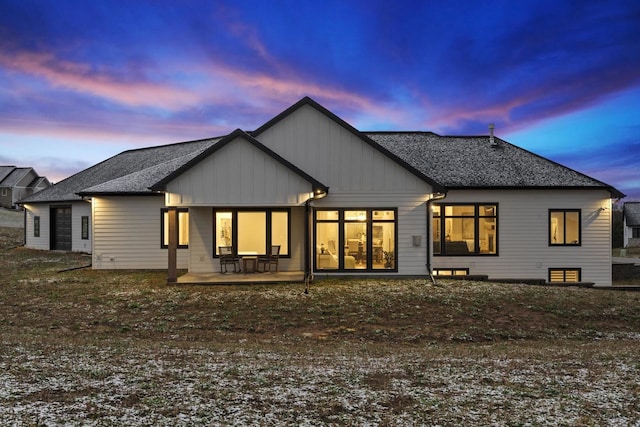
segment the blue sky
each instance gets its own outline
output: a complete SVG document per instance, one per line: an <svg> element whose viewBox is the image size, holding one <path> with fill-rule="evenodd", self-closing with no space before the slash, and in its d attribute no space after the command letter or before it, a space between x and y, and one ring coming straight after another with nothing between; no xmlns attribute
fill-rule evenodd
<svg viewBox="0 0 640 427"><path fill-rule="evenodd" d="M625 201L640 199L640 1L470 1L300 1L136 1L0 0L0 164L34 167L55 182L126 149L223 135L237 128L252 130L304 96L310 96L360 130L429 130L440 134L467 135L488 134L488 123L495 123L497 136L615 186L628 196Z"/></svg>

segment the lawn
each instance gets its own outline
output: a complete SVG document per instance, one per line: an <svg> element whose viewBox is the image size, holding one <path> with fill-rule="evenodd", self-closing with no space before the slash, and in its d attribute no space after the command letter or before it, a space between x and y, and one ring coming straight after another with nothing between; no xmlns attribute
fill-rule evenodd
<svg viewBox="0 0 640 427"><path fill-rule="evenodd" d="M307 295L301 285L166 286L164 272L108 272L73 268L89 264L89 256L0 248L1 281L0 286L0 425L516 425L640 425L640 292L630 292L457 281L397 280L339 280L315 282ZM8 236L1 246L14 247Z"/></svg>

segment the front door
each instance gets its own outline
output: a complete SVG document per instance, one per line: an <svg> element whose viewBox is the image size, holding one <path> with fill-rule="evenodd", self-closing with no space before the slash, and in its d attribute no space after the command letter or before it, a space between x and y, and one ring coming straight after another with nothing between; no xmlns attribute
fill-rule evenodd
<svg viewBox="0 0 640 427"><path fill-rule="evenodd" d="M51 249L55 250L72 251L72 226L71 207L55 207L51 209Z"/></svg>

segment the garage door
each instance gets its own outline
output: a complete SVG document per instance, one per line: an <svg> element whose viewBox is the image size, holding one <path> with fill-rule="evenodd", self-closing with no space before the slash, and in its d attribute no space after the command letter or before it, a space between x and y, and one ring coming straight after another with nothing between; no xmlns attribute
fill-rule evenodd
<svg viewBox="0 0 640 427"><path fill-rule="evenodd" d="M71 207L57 207L51 209L51 224L52 228L51 233L52 238L51 241L51 249L54 250L72 251L72 230Z"/></svg>

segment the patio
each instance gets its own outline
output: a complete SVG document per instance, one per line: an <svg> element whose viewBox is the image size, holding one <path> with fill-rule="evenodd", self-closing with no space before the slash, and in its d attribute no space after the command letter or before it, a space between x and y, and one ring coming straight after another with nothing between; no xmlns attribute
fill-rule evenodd
<svg viewBox="0 0 640 427"><path fill-rule="evenodd" d="M288 282L304 282L304 271L285 271L287 272L245 273L241 272L237 273L222 273L218 272L206 273L187 273L179 277L176 283L181 284L268 284Z"/></svg>

